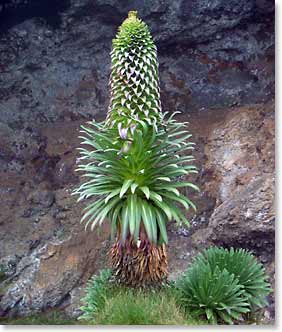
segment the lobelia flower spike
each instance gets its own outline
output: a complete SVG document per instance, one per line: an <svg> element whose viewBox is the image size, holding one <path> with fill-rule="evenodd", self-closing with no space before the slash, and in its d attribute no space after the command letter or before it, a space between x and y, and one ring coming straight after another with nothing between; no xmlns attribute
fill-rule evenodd
<svg viewBox="0 0 282 332"><path fill-rule="evenodd" d="M146 24L139 19L136 11L130 11L127 18L122 24L116 37L113 41L113 47L111 54L112 67L110 81L111 95L106 124L110 126L119 125L119 130L120 136L124 139L133 132L140 121L144 121L150 125L153 125L157 131L158 124L162 122L160 95L158 72L158 65L156 47Z"/></svg>
<svg viewBox="0 0 282 332"><path fill-rule="evenodd" d="M166 247L168 242L167 223L174 220L180 225L189 223L178 204L187 210L191 208L196 210L196 206L177 189L185 186L194 190L200 190L184 178L180 182L178 178L198 172L191 163L194 159L189 153L193 148L193 143L189 141L190 135L185 129L185 123L177 123L173 114L166 120L161 111L156 48L146 24L137 18L137 12L129 12L129 17L123 22L116 37L113 41L112 60L112 68L110 80L111 94L109 108L106 120L101 123L90 122L91 129L83 126L83 143L89 148L80 148L81 154L78 170L83 172L88 179L73 193L80 195L79 200L96 198L86 208L81 221L85 223L85 228L90 224L92 229L107 220L110 224L112 239L116 239L109 253L111 258L114 277L121 283L132 286L158 285L167 279L168 271Z"/></svg>

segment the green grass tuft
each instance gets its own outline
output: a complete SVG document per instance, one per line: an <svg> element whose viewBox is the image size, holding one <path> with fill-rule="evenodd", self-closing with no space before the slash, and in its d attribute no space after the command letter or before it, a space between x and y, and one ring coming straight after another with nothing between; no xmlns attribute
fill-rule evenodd
<svg viewBox="0 0 282 332"><path fill-rule="evenodd" d="M82 301L84 305L80 309L84 312L78 319L86 325L198 325L204 322L193 318L185 313L176 302L175 295L177 294L173 285L164 287L157 289L152 288L148 289L135 289L119 286L111 282L111 270L106 269L100 271L99 275L94 275L89 281L86 288L86 295Z"/></svg>
<svg viewBox="0 0 282 332"><path fill-rule="evenodd" d="M167 288L156 290L141 290L118 287L113 291L111 296L106 301L103 309L95 316L95 323L98 325L197 325L204 324L204 322L193 317L187 318L181 308L177 305L173 295Z"/></svg>

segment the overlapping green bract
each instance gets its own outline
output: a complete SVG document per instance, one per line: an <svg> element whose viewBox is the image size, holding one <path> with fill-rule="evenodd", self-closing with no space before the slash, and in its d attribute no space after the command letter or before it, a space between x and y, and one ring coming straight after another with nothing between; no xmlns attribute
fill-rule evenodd
<svg viewBox="0 0 282 332"><path fill-rule="evenodd" d="M179 181L179 177L197 172L195 166L191 165L194 156L187 155L187 151L193 149L193 143L186 140L191 136L185 129L185 124L176 122L171 115L167 122L163 120L164 126L156 132L155 128L140 120L141 127L135 130L131 139L127 139L128 146L124 150L124 141L119 138L118 128L108 128L101 124L90 122L91 128L84 128L85 137L83 144L90 146L92 150L81 148L81 159L86 163L79 165L78 170L83 171L85 176L90 179L78 188L74 193L80 195L79 200L97 197L95 201L88 206L82 220L93 229L97 224L101 224L107 217L110 221L113 235L115 237L119 222L121 227L121 239L123 243L129 235L138 242L141 222L144 224L149 241L156 244L167 243L166 223L173 219L180 224L189 222L176 204L180 202L187 211L190 207L196 209L195 205L176 188L189 187L194 190L199 190L196 186L186 181Z"/></svg>
<svg viewBox="0 0 282 332"><path fill-rule="evenodd" d="M242 249L227 249L214 247L206 250L198 255L182 277L177 282L177 287L180 293L180 302L186 309L196 311L199 315L204 314L211 323L216 323L219 319L229 324L233 324L233 319L238 320L242 319L241 314L266 305L266 296L270 293L270 289L262 264L258 263L255 257L246 250Z"/></svg>
<svg viewBox="0 0 282 332"><path fill-rule="evenodd" d="M160 94L158 74L158 66L156 49L148 28L146 24L136 17L136 12L129 12L129 18L124 21L120 28L116 38L113 41L113 49L111 53L112 67L110 83L111 91L111 97L106 125L113 126L119 126L119 130L123 139L134 131L135 126L139 124L138 120L146 121L150 125L154 125L157 131L158 126L161 121L161 112Z"/></svg>

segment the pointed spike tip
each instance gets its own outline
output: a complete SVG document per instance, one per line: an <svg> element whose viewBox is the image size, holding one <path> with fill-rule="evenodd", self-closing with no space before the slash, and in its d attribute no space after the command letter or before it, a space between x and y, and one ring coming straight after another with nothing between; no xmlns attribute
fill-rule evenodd
<svg viewBox="0 0 282 332"><path fill-rule="evenodd" d="M128 14L128 18L137 18L137 16L138 12L136 11L129 11Z"/></svg>

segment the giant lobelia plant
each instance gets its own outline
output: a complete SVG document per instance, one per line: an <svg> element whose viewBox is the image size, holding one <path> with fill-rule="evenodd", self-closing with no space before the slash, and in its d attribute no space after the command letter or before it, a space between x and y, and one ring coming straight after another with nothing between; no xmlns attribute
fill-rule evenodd
<svg viewBox="0 0 282 332"><path fill-rule="evenodd" d="M190 187L193 191L199 188L186 180L186 176L197 171L191 163L194 159L190 153L193 148L193 143L189 141L190 135L185 128L187 123L178 123L174 118L174 114L167 118L161 111L160 94L156 48L146 24L137 18L136 12L129 12L128 18L123 22L116 37L113 41L113 48L111 54L112 65L110 81L111 98L107 118L103 123L90 122L88 127L82 126L84 148L80 148L79 169L87 179L74 193L80 195L79 200L87 199L88 204L81 221L92 229L106 220L111 224L111 236L115 241L110 251L114 275L119 282L132 286L156 285L166 280L168 272L166 246L168 242L167 223L174 220L179 224L189 224L180 206L187 210L191 208L196 209L195 205L177 189L181 187Z"/></svg>

